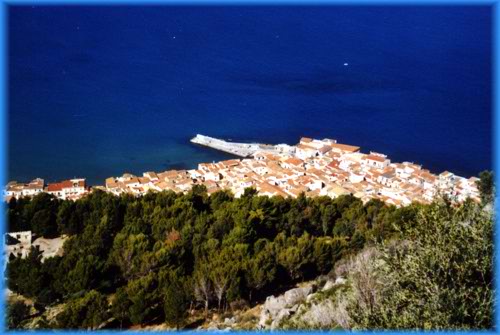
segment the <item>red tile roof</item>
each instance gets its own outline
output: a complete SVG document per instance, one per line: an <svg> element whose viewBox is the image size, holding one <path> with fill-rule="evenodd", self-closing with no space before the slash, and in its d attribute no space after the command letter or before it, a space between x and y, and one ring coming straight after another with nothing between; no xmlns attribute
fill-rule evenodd
<svg viewBox="0 0 500 335"><path fill-rule="evenodd" d="M386 160L387 159L380 156L372 155L368 155L363 158L366 160L370 160L379 162L383 162L382 163L386 161Z"/></svg>
<svg viewBox="0 0 500 335"><path fill-rule="evenodd" d="M295 158L289 158L284 161L284 162L292 165L299 166L303 164L304 163L301 159Z"/></svg>
<svg viewBox="0 0 500 335"><path fill-rule="evenodd" d="M56 192L61 191L66 188L71 188L74 186L72 181L70 180L66 180L58 183L54 183L48 184L48 191L51 192ZM76 186L81 187L85 187L85 181L83 180L81 180L76 183Z"/></svg>
<svg viewBox="0 0 500 335"><path fill-rule="evenodd" d="M336 143L329 144L332 148L344 151L351 152L355 152L359 151L360 147L356 146L349 145Z"/></svg>

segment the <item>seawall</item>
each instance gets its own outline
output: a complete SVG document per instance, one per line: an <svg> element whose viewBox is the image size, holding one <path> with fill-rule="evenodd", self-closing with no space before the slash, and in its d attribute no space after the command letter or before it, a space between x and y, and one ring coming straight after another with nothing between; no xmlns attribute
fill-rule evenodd
<svg viewBox="0 0 500 335"><path fill-rule="evenodd" d="M241 157L252 157L257 152L267 152L277 154L289 154L293 155L295 152L295 147L285 144L272 145L256 143L243 143L229 142L215 138L199 134L190 140L193 143L205 146Z"/></svg>

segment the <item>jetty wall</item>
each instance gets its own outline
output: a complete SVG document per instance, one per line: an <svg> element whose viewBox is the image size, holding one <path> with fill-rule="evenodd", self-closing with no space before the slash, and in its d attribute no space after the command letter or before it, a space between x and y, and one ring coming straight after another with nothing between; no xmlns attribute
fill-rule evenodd
<svg viewBox="0 0 500 335"><path fill-rule="evenodd" d="M193 143L205 146L241 157L252 157L257 152L266 152L276 154L287 154L294 155L296 147L285 144L274 145L255 143L243 143L229 142L219 139L199 134L190 140Z"/></svg>

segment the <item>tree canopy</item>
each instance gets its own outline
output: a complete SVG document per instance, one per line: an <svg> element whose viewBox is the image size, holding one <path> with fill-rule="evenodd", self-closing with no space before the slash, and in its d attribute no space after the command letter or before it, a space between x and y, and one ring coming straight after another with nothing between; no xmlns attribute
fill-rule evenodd
<svg viewBox="0 0 500 335"><path fill-rule="evenodd" d="M232 303L243 300L253 304L300 281L311 279L331 271L339 261L355 254L367 247L420 235L419 242L429 247L420 264L387 263L395 267L405 265L418 271L431 271L422 265L430 262L473 262L475 256L491 251L476 240L471 240L466 230L455 232L446 239L435 240L450 233L444 228L453 222L449 216L466 218L464 222L479 220L473 203L456 209L448 206L445 212L428 210L422 219L422 208L431 207L415 204L400 209L375 200L364 204L358 199L349 195L336 198L300 196L296 199L261 196L254 190L246 190L241 198L236 198L227 190L208 195L205 188L197 187L185 194L170 192L152 193L139 197L127 195L115 196L98 190L75 202L58 200L43 193L30 199L11 200L7 209L11 229L33 230L40 236L70 235L64 246L64 255L50 258L43 262L39 251L33 249L28 258L11 258L7 268L9 288L46 306L66 302L65 310L57 319L56 327L96 329L112 315L120 326L145 323L162 318L177 328L181 326L189 308L223 311ZM442 275L441 285L450 287L449 294L440 297L471 312L476 306L464 296L461 305L450 297L462 288L455 281L465 281L465 285L477 285L472 281L477 275L456 267L457 280ZM431 258L433 245L450 249L448 254L443 253L436 259ZM438 235L425 230L434 224L444 229ZM457 319L449 319L463 326L478 319ZM464 248L474 243L474 250L455 249L458 242ZM483 254L482 266L489 266ZM417 282L420 288L425 289L425 283ZM432 270L441 271L439 263Z"/></svg>

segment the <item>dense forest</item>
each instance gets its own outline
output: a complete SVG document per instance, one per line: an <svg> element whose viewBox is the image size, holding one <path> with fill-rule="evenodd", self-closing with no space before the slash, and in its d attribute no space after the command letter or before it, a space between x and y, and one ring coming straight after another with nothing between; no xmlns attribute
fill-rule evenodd
<svg viewBox="0 0 500 335"><path fill-rule="evenodd" d="M204 315L244 308L261 302L269 295L278 293L299 283L333 271L342 261L374 246L387 255L384 268L391 273L391 290L385 291L376 308L353 301L351 307L357 318L352 318L349 328L490 328L492 324L492 214L483 208L492 201L493 188L491 174L482 174L483 205L469 201L457 207L445 198L428 205L415 204L398 208L373 200L365 204L353 196L307 198L301 194L297 199L260 196L254 189L247 189L242 197L236 199L230 192L221 191L208 196L205 187L197 186L184 195L171 192L152 193L139 197L124 195L118 197L98 190L77 201L61 201L47 194L12 201L6 206L10 231L31 230L35 235L49 238L65 235L69 236L64 245L64 255L41 260L41 252L33 248L26 259L11 257L7 267L8 288L32 300L38 313L64 302L64 309L52 320L42 320L36 326L42 328L98 329L102 324L118 328L165 322L175 328L190 327L187 318L194 310ZM8 305L8 326L16 329L30 314L21 302ZM436 301L434 288L442 293Z"/></svg>

